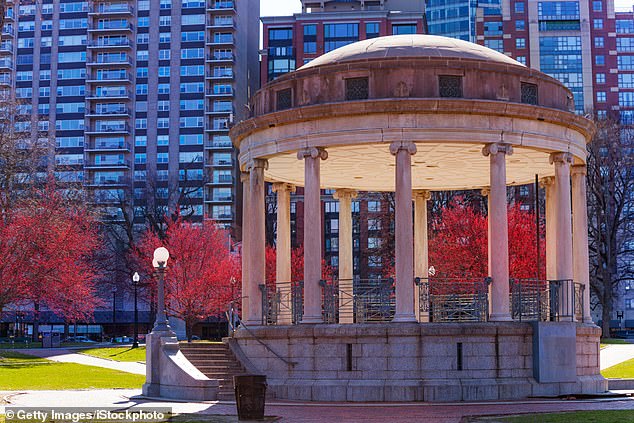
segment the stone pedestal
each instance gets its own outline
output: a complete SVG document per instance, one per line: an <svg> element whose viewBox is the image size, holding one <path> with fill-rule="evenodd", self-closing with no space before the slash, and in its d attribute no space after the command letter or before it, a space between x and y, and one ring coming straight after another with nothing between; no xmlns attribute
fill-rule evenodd
<svg viewBox="0 0 634 423"><path fill-rule="evenodd" d="M141 389L144 396L184 400L201 401L216 400L219 384L218 380L210 379L193 366L181 352L177 339L171 331L165 332L153 332L146 336L146 382Z"/></svg>

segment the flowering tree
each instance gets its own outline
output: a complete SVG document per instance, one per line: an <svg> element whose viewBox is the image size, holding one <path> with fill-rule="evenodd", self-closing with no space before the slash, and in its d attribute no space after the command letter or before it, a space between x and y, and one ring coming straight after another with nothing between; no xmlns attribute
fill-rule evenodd
<svg viewBox="0 0 634 423"><path fill-rule="evenodd" d="M458 199L443 209L439 217L433 221L429 246L429 262L436 270L438 276L447 277L474 278L485 277L488 273L488 240L487 217L475 210L473 206ZM537 261L535 217L533 213L521 210L519 205L510 206L508 211L509 243L509 258L510 276L514 278L536 278ZM545 248L543 235L540 239L540 246L539 275L540 279L545 279ZM540 230L540 234L544 234L544 230Z"/></svg>
<svg viewBox="0 0 634 423"><path fill-rule="evenodd" d="M304 279L304 253L303 246L300 246L291 250L291 282L297 282ZM275 287L276 277L276 248L267 245L265 253L266 283L268 287ZM322 259L322 279L327 280L331 280L335 275L335 269L328 265L324 259Z"/></svg>
<svg viewBox="0 0 634 423"><path fill-rule="evenodd" d="M163 246L169 250L170 256L166 273L166 309L168 313L183 320L186 325L187 338L191 341L193 325L203 319L220 314L226 310L229 303L239 297L239 260L230 250L230 238L228 232L217 227L214 222L206 222L201 226L185 222L180 217L168 223L165 232L165 238L161 240L153 231L146 232L135 252L138 261L145 264L145 272L152 275L153 269L150 262L155 248ZM152 289L157 289L155 283ZM156 284L156 278L152 279Z"/></svg>
<svg viewBox="0 0 634 423"><path fill-rule="evenodd" d="M43 306L68 321L89 319L96 306L100 303L95 292L96 271L94 267L93 256L100 244L95 221L80 204L67 201L52 182L43 189L35 192L34 197L22 203L0 222L0 252L5 258L0 271L0 308L8 304L32 304L34 313L34 328L33 335L36 339L38 335L39 309Z"/></svg>

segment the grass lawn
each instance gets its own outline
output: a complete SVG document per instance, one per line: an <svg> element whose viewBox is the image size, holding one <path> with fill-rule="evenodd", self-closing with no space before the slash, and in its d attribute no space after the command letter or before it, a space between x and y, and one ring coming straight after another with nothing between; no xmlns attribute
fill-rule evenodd
<svg viewBox="0 0 634 423"><path fill-rule="evenodd" d="M593 411L573 412L546 414L530 414L523 416L499 417L492 417L473 419L468 420L472 422L518 423L572 423L612 423L616 422L623 423L634 423L634 413L630 410L602 410L600 411Z"/></svg>
<svg viewBox="0 0 634 423"><path fill-rule="evenodd" d="M127 347L113 347L111 348L98 348L84 349L77 352L96 357L125 362L146 362L146 347L133 348Z"/></svg>
<svg viewBox="0 0 634 423"><path fill-rule="evenodd" d="M114 370L71 363L59 363L10 351L0 351L0 390L48 390L79 389L140 388L145 381L145 376L122 372Z"/></svg>
<svg viewBox="0 0 634 423"><path fill-rule="evenodd" d="M614 366L608 368L601 371L601 374L606 378L634 378L634 359L630 359L630 360L620 363Z"/></svg>
<svg viewBox="0 0 634 423"><path fill-rule="evenodd" d="M631 343L623 339L613 338L602 338L600 342L600 348L604 348L608 345L613 345L617 344L620 345L625 344L629 344Z"/></svg>

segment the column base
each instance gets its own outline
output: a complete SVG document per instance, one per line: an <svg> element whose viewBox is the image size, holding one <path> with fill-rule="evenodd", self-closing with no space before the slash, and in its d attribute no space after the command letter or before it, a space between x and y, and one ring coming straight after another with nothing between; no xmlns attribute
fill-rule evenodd
<svg viewBox="0 0 634 423"><path fill-rule="evenodd" d="M509 313L500 313L498 314L490 314L489 317L489 321L493 322L508 321L514 321Z"/></svg>
<svg viewBox="0 0 634 423"><path fill-rule="evenodd" d="M320 324L324 323L322 316L303 316L302 321L301 319L300 324Z"/></svg>
<svg viewBox="0 0 634 423"><path fill-rule="evenodd" d="M405 314L396 314L392 320L392 322L417 322L417 320L414 314L412 313L409 313Z"/></svg>
<svg viewBox="0 0 634 423"><path fill-rule="evenodd" d="M261 320L244 320L243 322L245 325L250 327L255 326L264 326Z"/></svg>
<svg viewBox="0 0 634 423"><path fill-rule="evenodd" d="M591 317L584 317L583 319L583 323L595 324Z"/></svg>

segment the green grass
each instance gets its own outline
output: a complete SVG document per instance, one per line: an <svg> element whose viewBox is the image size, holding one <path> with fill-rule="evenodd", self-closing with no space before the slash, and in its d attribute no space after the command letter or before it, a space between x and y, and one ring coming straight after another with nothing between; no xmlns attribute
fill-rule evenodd
<svg viewBox="0 0 634 423"><path fill-rule="evenodd" d="M29 355L7 350L0 350L0 366L7 365L14 365L20 363L49 363L50 361L35 356Z"/></svg>
<svg viewBox="0 0 634 423"><path fill-rule="evenodd" d="M634 378L634 359L630 359L630 360L620 363L614 366L608 368L601 371L601 374L606 378Z"/></svg>
<svg viewBox="0 0 634 423"><path fill-rule="evenodd" d="M572 412L545 414L531 414L523 416L495 417L489 417L467 420L471 422L514 423L612 423L616 422L623 423L634 423L634 413L630 410L602 410L600 411L592 411Z"/></svg>
<svg viewBox="0 0 634 423"><path fill-rule="evenodd" d="M76 389L100 389L123 388L140 388L145 381L145 376L108 369L71 363L58 363L47 360L35 362L24 362L12 364L0 365L0 390L53 390Z"/></svg>
<svg viewBox="0 0 634 423"><path fill-rule="evenodd" d="M146 362L146 347L133 348L126 347L113 347L111 348L99 348L83 349L78 352L95 357L124 362Z"/></svg>

